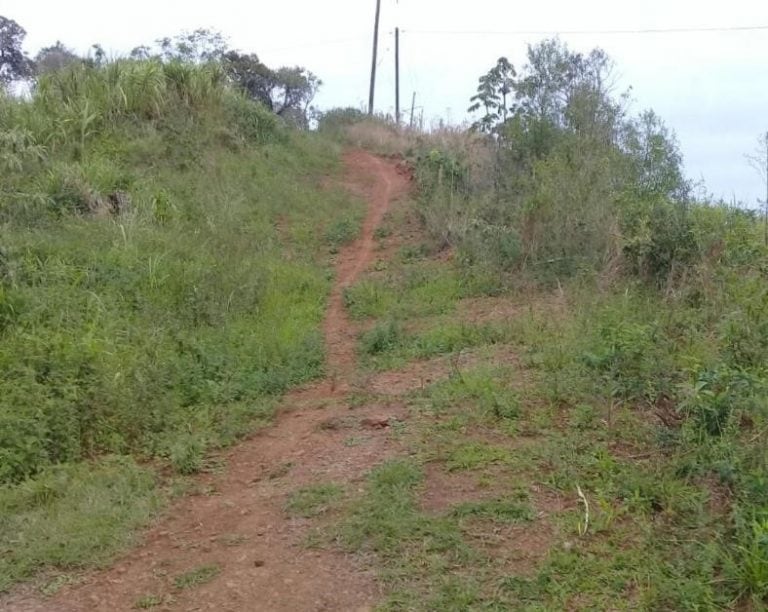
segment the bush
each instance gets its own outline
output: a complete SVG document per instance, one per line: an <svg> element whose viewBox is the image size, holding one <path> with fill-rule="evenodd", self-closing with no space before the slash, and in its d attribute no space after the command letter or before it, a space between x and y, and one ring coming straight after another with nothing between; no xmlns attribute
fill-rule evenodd
<svg viewBox="0 0 768 612"><path fill-rule="evenodd" d="M403 340L403 332L398 322L392 319L377 325L362 335L361 342L362 351L366 354L371 355L377 355L392 350L401 344Z"/></svg>
<svg viewBox="0 0 768 612"><path fill-rule="evenodd" d="M334 134L342 134L345 128L360 122L364 121L367 116L362 110L352 107L347 107L343 108L333 108L319 114L317 122L317 127L318 131Z"/></svg>
<svg viewBox="0 0 768 612"><path fill-rule="evenodd" d="M693 224L687 205L668 201L654 201L652 202L636 202L624 208L621 220L623 239L623 252L630 265L633 273L660 283L667 281L674 272L680 273L685 269L698 261L699 251L695 237Z"/></svg>
<svg viewBox="0 0 768 612"><path fill-rule="evenodd" d="M280 141L285 139L285 129L280 125L277 117L257 102L252 101L241 95L230 93L224 98L226 110L231 122L236 128L238 133L248 142L255 144L266 144L272 142Z"/></svg>

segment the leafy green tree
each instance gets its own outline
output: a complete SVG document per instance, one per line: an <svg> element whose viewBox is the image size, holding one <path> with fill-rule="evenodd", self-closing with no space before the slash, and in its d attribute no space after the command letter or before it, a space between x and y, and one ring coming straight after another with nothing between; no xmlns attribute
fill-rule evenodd
<svg viewBox="0 0 768 612"><path fill-rule="evenodd" d="M173 37L165 37L157 40L156 43L159 49L159 55L166 60L179 60L194 63L206 63L220 60L227 50L227 41L223 34L215 30L199 28L191 32L184 32ZM137 47L135 51L146 47Z"/></svg>
<svg viewBox="0 0 768 612"><path fill-rule="evenodd" d="M690 198L691 184L683 175L681 154L674 134L670 132L661 119L652 111L645 111L636 119L625 123L621 147L627 156L630 164L630 181L633 195L645 199L656 199L661 198L683 202Z"/></svg>
<svg viewBox="0 0 768 612"><path fill-rule="evenodd" d="M471 104L467 112L475 112L483 108L485 114L472 125L474 129L489 133L493 132L498 125L506 122L509 110L507 97L512 92L516 73L514 67L505 56L497 60L496 65L486 74L480 77L476 94L470 98Z"/></svg>
<svg viewBox="0 0 768 612"><path fill-rule="evenodd" d="M626 116L625 96L613 96L610 58L599 48L585 54L574 52L556 38L528 47L527 62L517 74L504 57L481 79L470 110L485 112L474 128L494 136L495 203L482 211L482 222L517 232L521 259L540 271L566 275L586 266L595 269L628 256L635 269L655 278L666 278L676 262L690 255L690 234L686 211L691 186L683 177L681 156L675 138L653 112L631 120Z"/></svg>
<svg viewBox="0 0 768 612"><path fill-rule="evenodd" d="M544 124L558 131L568 131L595 138L610 144L613 140L622 115L622 105L613 100L610 94L610 76L612 65L607 55L601 49L596 49L585 55L571 51L558 39L544 41L528 48L528 63L519 79L514 82L515 103L514 112L524 125L534 128Z"/></svg>
<svg viewBox="0 0 768 612"><path fill-rule="evenodd" d="M277 114L291 120L301 127L306 127L311 104L322 82L319 78L310 71L302 67L297 66L293 67L282 67L275 72L276 80L275 86L272 91L273 109Z"/></svg>
<svg viewBox="0 0 768 612"><path fill-rule="evenodd" d="M222 61L225 71L232 82L246 92L251 98L260 102L269 108L273 110L272 92L276 78L275 74L270 68L263 64L255 53L247 54L236 51L229 51L224 54Z"/></svg>
<svg viewBox="0 0 768 612"><path fill-rule="evenodd" d="M151 59L154 55L151 47L147 45L141 45L132 49L129 55L131 59L140 60L146 60Z"/></svg>
<svg viewBox="0 0 768 612"><path fill-rule="evenodd" d="M30 75L32 70L32 63L22 50L22 45L26 35L26 30L13 20L0 15L0 85L5 85L17 79L24 78Z"/></svg>
<svg viewBox="0 0 768 612"><path fill-rule="evenodd" d="M83 60L75 54L73 50L65 46L61 41L57 41L55 44L41 49L35 57L34 62L36 75L41 75L57 71Z"/></svg>
<svg viewBox="0 0 768 612"><path fill-rule="evenodd" d="M222 58L224 68L231 81L242 89L252 98L260 102L273 112L301 127L306 127L311 103L322 83L312 72L302 67L283 67L276 70L271 69L261 62L256 54L245 54L235 51L228 51Z"/></svg>

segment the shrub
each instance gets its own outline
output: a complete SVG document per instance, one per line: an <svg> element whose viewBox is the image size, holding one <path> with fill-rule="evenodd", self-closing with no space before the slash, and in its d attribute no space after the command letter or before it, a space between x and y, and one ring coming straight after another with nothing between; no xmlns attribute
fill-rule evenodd
<svg viewBox="0 0 768 612"><path fill-rule="evenodd" d="M636 202L624 208L621 220L623 239L623 252L631 267L632 272L658 282L666 282L675 271L680 272L697 261L699 252L694 233L693 223L687 205L668 201L655 201L651 202Z"/></svg>
<svg viewBox="0 0 768 612"><path fill-rule="evenodd" d="M245 96L230 93L224 97L226 111L231 121L246 141L255 144L264 144L284 140L285 130L279 125L279 121L275 115L270 112L259 103L249 100Z"/></svg>
<svg viewBox="0 0 768 612"><path fill-rule="evenodd" d="M344 129L357 123L364 121L367 116L362 110L352 107L348 107L342 108L340 107L327 110L319 114L317 122L317 127L318 131L339 135L342 134Z"/></svg>
<svg viewBox="0 0 768 612"><path fill-rule="evenodd" d="M377 324L376 326L362 335L361 342L361 346L364 353L371 355L375 355L390 351L397 347L402 342L403 336L402 330L398 322L392 318L384 323Z"/></svg>

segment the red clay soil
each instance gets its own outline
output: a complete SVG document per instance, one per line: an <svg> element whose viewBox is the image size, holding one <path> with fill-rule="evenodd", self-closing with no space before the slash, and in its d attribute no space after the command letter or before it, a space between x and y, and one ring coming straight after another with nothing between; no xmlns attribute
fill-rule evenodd
<svg viewBox="0 0 768 612"><path fill-rule="evenodd" d="M414 391L421 390L433 384L447 379L452 375L468 370L482 363L490 367L504 367L513 365L519 366L519 359L517 348L509 345L499 345L490 350L480 351L469 349L464 350L452 355L444 355L434 358L411 362L402 369L385 371L370 375L365 382L365 388L370 392L390 396L401 396Z"/></svg>
<svg viewBox="0 0 768 612"><path fill-rule="evenodd" d="M347 391L355 368L355 345L356 331L349 321L343 302L343 293L375 260L375 230L381 223L394 198L405 194L409 186L407 170L397 162L376 157L363 151L355 151L344 156L347 169L346 183L349 190L365 196L369 204L368 213L364 221L360 239L349 248L342 250L336 264L337 278L331 293L324 327L330 383L340 382L338 391ZM376 179L370 183L370 178Z"/></svg>
<svg viewBox="0 0 768 612"><path fill-rule="evenodd" d="M406 193L410 181L395 161L381 159L360 150L345 155L345 185L366 198L369 204L360 239L340 251L336 265L337 278L330 297L324 328L328 354L328 378L312 386L287 395L274 425L225 453L226 468L223 473L200 476L197 488L207 493L180 498L142 537L141 544L107 569L90 572L78 584L65 587L48 599L27 587L0 598L0 609L9 612L54 612L128 611L150 595L164 602L151 609L169 611L255 611L282 612L371 610L380 597L374 575L355 558L334 550L311 550L302 544L310 526L308 520L291 518L284 509L289 494L304 486L335 481L348 490L360 488L366 471L400 450L389 436L389 427L370 427L384 416L398 418L401 406L382 403L351 410L343 399L355 370L355 330L349 322L343 304L343 292L374 259L374 233L393 199ZM204 566L214 566L219 573L206 583L182 589L175 584L176 577ZM352 423L345 427L328 427L327 423Z"/></svg>

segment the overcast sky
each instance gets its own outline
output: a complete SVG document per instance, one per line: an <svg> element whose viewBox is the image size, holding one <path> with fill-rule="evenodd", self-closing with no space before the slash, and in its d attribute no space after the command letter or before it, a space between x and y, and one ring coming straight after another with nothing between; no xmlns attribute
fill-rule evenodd
<svg viewBox="0 0 768 612"><path fill-rule="evenodd" d="M401 27L401 105L408 107L413 90L426 118L445 117L460 123L479 77L503 54L518 67L524 63L526 46L556 32L573 50L586 51L598 46L606 50L616 64L617 92L632 86L632 111L653 108L678 135L689 177L704 180L710 193L730 200L733 196L751 206L765 193L761 177L748 165L744 155L754 151L759 134L768 130L768 30L694 33L609 34L596 31L747 26L768 26L768 1L653 0L631 3L604 0L511 2L507 0L473 0L468 2L437 0L382 0L380 59L376 109L391 112L394 106L393 29ZM308 67L325 81L317 102L320 107L367 105L372 29L375 0L199 1L134 0L120 3L89 0L0 0L0 14L18 21L28 32L26 47L30 53L59 39L82 53L96 41L113 54L125 53L135 46L197 27L215 28L226 34L232 47L255 52L270 66L299 64ZM568 34L575 30L593 33Z"/></svg>

